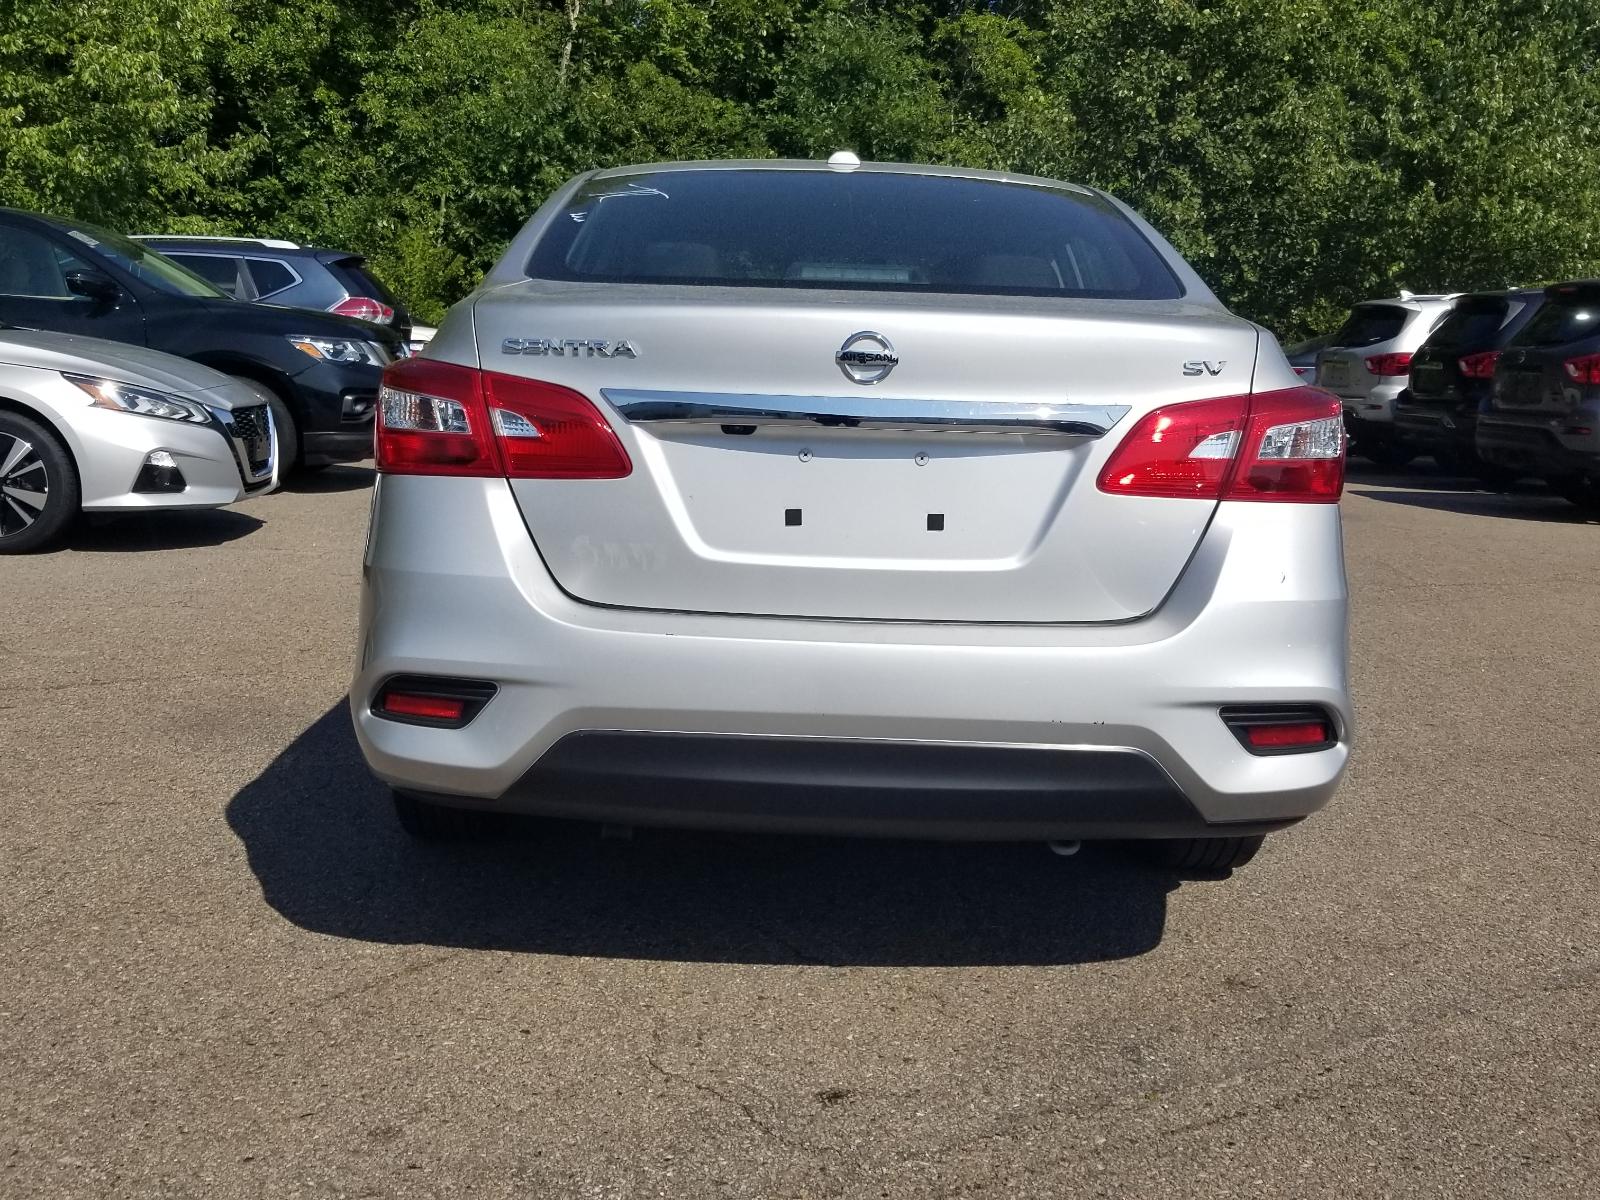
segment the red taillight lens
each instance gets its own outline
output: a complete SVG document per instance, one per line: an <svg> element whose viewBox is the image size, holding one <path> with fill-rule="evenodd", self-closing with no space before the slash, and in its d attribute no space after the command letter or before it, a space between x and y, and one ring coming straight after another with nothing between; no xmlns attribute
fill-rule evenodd
<svg viewBox="0 0 1600 1200"><path fill-rule="evenodd" d="M1366 369L1371 373L1380 376L1401 376L1409 373L1412 357L1411 353L1388 353L1365 358Z"/></svg>
<svg viewBox="0 0 1600 1200"><path fill-rule="evenodd" d="M1244 727L1245 739L1251 747L1266 749L1320 745L1331 740L1329 728L1321 721L1298 724L1263 725Z"/></svg>
<svg viewBox="0 0 1600 1200"><path fill-rule="evenodd" d="M377 708L383 714L448 722L458 722L464 718L467 703L462 699L388 691L382 697Z"/></svg>
<svg viewBox="0 0 1600 1200"><path fill-rule="evenodd" d="M631 462L615 433L597 409L581 393L556 385L498 373L484 373L487 402L507 475L511 478L601 479L626 477L631 471Z"/></svg>
<svg viewBox="0 0 1600 1200"><path fill-rule="evenodd" d="M1563 363L1566 374L1575 382L1586 385L1600 385L1600 354L1582 356L1567 360Z"/></svg>
<svg viewBox="0 0 1600 1200"><path fill-rule="evenodd" d="M1101 490L1116 495L1293 502L1335 502L1341 494L1344 470L1344 437L1340 400L1319 388L1299 387L1247 396L1225 397L1165 406L1145 415L1113 452L1097 482Z"/></svg>
<svg viewBox="0 0 1600 1200"><path fill-rule="evenodd" d="M1497 350L1477 352L1463 357L1458 360L1459 369L1463 377L1473 379L1492 379L1501 352Z"/></svg>
<svg viewBox="0 0 1600 1200"><path fill-rule="evenodd" d="M382 324L393 322L394 308L374 298L361 296L348 296L332 306L329 311L342 315Z"/></svg>
<svg viewBox="0 0 1600 1200"><path fill-rule="evenodd" d="M379 402L376 437L378 469L384 473L523 478L600 479L626 477L632 465L617 436L600 413L582 394L562 386L424 359L404 359L385 368Z"/></svg>

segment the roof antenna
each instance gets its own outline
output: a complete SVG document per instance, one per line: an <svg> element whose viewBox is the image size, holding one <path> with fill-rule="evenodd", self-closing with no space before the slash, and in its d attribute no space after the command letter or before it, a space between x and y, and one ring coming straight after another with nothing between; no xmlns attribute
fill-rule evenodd
<svg viewBox="0 0 1600 1200"><path fill-rule="evenodd" d="M861 160L855 152L848 150L839 150L832 154L827 161L827 165L832 169L838 171L853 171L861 166Z"/></svg>

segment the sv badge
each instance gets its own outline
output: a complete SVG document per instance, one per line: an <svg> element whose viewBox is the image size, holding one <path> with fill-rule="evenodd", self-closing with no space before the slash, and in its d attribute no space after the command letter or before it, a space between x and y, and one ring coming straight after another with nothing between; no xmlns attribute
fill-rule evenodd
<svg viewBox="0 0 1600 1200"><path fill-rule="evenodd" d="M1182 368L1182 374L1186 377L1197 377L1203 375L1218 376L1226 366L1226 360L1191 360L1183 363Z"/></svg>

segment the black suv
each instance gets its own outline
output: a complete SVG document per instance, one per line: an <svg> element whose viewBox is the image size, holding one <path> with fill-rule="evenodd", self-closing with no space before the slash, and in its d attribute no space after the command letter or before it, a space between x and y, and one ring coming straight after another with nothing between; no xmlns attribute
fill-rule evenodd
<svg viewBox="0 0 1600 1200"><path fill-rule="evenodd" d="M0 323L127 342L189 358L243 380L272 405L280 436L280 463L284 469L360 459L372 454L374 410L383 366L405 353L405 344L394 329L337 315L242 302L140 243L84 223L0 208Z"/></svg>
<svg viewBox="0 0 1600 1200"><path fill-rule="evenodd" d="M1600 279L1554 285L1546 289L1544 305L1503 351L1496 367L1491 402L1479 415L1477 449L1481 458L1516 474L1541 478L1560 494L1584 508L1600 508Z"/></svg>
<svg viewBox="0 0 1600 1200"><path fill-rule="evenodd" d="M306 246L280 239L202 237L183 235L134 235L134 240L147 244L238 299L328 311L394 327L404 339L410 336L412 321L407 311L386 287L369 272L362 256L345 251Z"/></svg>
<svg viewBox="0 0 1600 1200"><path fill-rule="evenodd" d="M1408 388L1397 397L1394 410L1397 434L1410 446L1433 457L1446 470L1475 471L1492 482L1501 479L1501 471L1480 461L1476 452L1476 433L1479 411L1490 401L1496 365L1504 349L1544 305L1543 289L1515 289L1502 292L1469 293L1460 297L1453 309L1412 356Z"/></svg>

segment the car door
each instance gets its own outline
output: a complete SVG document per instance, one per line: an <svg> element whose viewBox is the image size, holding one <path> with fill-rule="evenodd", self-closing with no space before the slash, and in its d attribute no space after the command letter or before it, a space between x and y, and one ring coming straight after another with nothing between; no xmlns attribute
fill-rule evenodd
<svg viewBox="0 0 1600 1200"><path fill-rule="evenodd" d="M86 251L75 249L70 241L20 223L0 220L0 322L19 327L92 336L136 344L145 344L143 315L138 300ZM77 294L68 286L67 279L72 272L87 272L114 286L105 296L93 297Z"/></svg>

